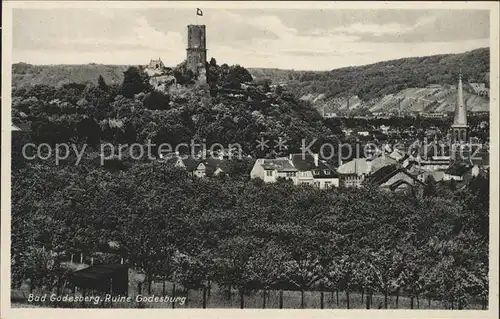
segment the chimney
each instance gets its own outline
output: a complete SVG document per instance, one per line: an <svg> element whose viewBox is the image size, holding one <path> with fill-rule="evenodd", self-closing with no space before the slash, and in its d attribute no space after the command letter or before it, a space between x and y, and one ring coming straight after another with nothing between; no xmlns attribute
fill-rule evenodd
<svg viewBox="0 0 500 319"><path fill-rule="evenodd" d="M317 153L313 154L315 167L318 167L319 165L319 154L315 154Z"/></svg>
<svg viewBox="0 0 500 319"><path fill-rule="evenodd" d="M290 153L289 155L289 159L292 160L292 155L294 155Z"/></svg>

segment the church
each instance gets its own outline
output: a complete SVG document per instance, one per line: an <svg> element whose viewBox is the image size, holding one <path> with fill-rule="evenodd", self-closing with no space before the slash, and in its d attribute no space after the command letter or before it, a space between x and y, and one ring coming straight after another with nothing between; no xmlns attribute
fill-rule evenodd
<svg viewBox="0 0 500 319"><path fill-rule="evenodd" d="M454 112L454 119L449 131L449 143L433 142L428 143L426 142L422 143L407 154L410 156L409 161L420 170L425 171L436 171L446 169L454 164L461 163L468 165L472 164L476 164L482 160L481 158L487 150L480 150L480 152L476 152L477 148L482 148L482 145L474 145L470 143L469 136L470 131L467 121L467 107L464 100L462 74L459 74L457 90L457 99Z"/></svg>
<svg viewBox="0 0 500 319"><path fill-rule="evenodd" d="M467 124L467 110L464 102L463 95L462 75L459 73L459 79L457 91L457 101L455 109L453 126L452 124L451 129L451 138L452 144L467 144L468 138L469 128Z"/></svg>

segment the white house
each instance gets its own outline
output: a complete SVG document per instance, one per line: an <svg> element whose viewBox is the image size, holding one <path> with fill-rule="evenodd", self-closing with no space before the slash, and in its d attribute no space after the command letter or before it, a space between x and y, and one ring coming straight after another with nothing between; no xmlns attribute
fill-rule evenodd
<svg viewBox="0 0 500 319"><path fill-rule="evenodd" d="M288 158L266 159L257 159L250 173L250 178L261 178L265 183L274 182L279 178L292 180L295 185L304 184L314 185L322 189L326 188L339 186L339 179L338 174L323 161L319 160L318 154L311 155L299 154L290 154Z"/></svg>

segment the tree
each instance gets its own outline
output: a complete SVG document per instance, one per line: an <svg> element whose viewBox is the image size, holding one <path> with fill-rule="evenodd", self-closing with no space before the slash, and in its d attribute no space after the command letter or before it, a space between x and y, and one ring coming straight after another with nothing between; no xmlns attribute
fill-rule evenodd
<svg viewBox="0 0 500 319"><path fill-rule="evenodd" d="M142 92L146 92L150 91L150 87L147 75L143 70L137 67L131 66L123 73L124 78L122 84L120 88L120 94L128 98L133 98L135 94Z"/></svg>
<svg viewBox="0 0 500 319"><path fill-rule="evenodd" d="M217 282L222 286L228 287L230 292L231 287L236 287L238 290L240 298L240 308L244 308L244 295L255 287L254 278L249 276L249 266L251 258L256 248L256 244L253 238L238 236L236 236L223 240L217 248L217 256L215 260Z"/></svg>
<svg viewBox="0 0 500 319"><path fill-rule="evenodd" d="M98 88L99 89L105 92L107 92L109 88L104 79L102 76L103 75L99 75L97 84Z"/></svg>
<svg viewBox="0 0 500 319"><path fill-rule="evenodd" d="M286 255L280 247L275 242L271 241L257 251L254 255L250 257L247 276L250 280L249 281L255 282L262 291L262 308L266 308L267 291L272 288L283 279L283 275L286 269L283 264L287 259Z"/></svg>
<svg viewBox="0 0 500 319"><path fill-rule="evenodd" d="M157 91L153 91L146 94L143 103L145 107L151 110L166 110L170 108L169 104L170 100L169 96L161 92Z"/></svg>
<svg viewBox="0 0 500 319"><path fill-rule="evenodd" d="M43 248L27 247L25 254L25 269L27 277L30 278L30 289L37 287L46 289L50 291L55 287L59 290L64 285L64 281L68 279L69 269L63 269L58 259L56 254Z"/></svg>
<svg viewBox="0 0 500 319"><path fill-rule="evenodd" d="M435 196L436 194L436 182L433 176L431 175L430 174L427 178L424 188L423 192L423 196L426 197Z"/></svg>

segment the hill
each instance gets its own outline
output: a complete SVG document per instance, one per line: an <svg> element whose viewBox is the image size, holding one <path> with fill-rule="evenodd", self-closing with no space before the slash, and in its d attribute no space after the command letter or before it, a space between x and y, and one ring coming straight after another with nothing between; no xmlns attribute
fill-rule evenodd
<svg viewBox="0 0 500 319"><path fill-rule="evenodd" d="M297 98L311 103L318 111L327 113L360 114L379 112L383 113L406 112L453 112L456 95L455 86L460 69L463 74L466 92L465 97L469 110L475 112L489 111L489 101L488 97L490 57L489 48L482 48L460 54L449 54L401 59L381 62L363 66L342 68L329 71L302 71L258 68L248 69L256 82L268 79L273 83L284 86ZM123 73L127 67L123 65L101 65L97 64L77 65L50 65L41 66L19 63L13 65L13 87L21 87L42 84L59 87L69 83L95 83L100 74L108 84L120 84L123 80ZM486 94L481 93L480 85L484 86Z"/></svg>
<svg viewBox="0 0 500 319"><path fill-rule="evenodd" d="M307 94L299 98L305 101L309 101L321 113L354 114L381 113L404 114L418 112L433 112L446 113L453 112L457 98L456 87L448 85L429 85L428 87L422 88L407 88L393 94L389 94L379 98L374 98L365 102L356 95L345 98L327 98L325 93ZM489 102L487 98L480 96L471 89L467 82L464 86L464 99L469 112L485 112L489 111Z"/></svg>
<svg viewBox="0 0 500 319"><path fill-rule="evenodd" d="M110 84L120 84L123 80L123 73L127 67L123 65L105 65L97 64L75 65L34 65L23 63L17 63L12 65L12 83L13 87L33 86L39 84L43 84L51 86L59 87L65 84L74 83L86 83L91 82L95 84L99 76L102 75L106 82Z"/></svg>
<svg viewBox="0 0 500 319"><path fill-rule="evenodd" d="M257 79L269 79L274 83L286 85L288 90L301 99L311 101L316 108L330 112L391 112L398 108L400 99L403 111L414 111L443 112L452 111L456 97L454 90L460 69L464 77L466 94L465 98L471 111L487 111L489 107L488 99L479 95L476 83L480 83L489 88L489 79L490 55L489 48L482 48L460 54L450 54L409 58L381 62L364 66L343 68L330 71L301 71L270 69L250 69L251 74Z"/></svg>

